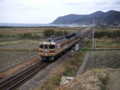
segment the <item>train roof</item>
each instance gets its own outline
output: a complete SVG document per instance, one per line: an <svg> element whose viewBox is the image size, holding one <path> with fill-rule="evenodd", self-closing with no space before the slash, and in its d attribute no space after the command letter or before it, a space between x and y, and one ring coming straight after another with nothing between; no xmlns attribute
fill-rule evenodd
<svg viewBox="0 0 120 90"><path fill-rule="evenodd" d="M80 35L80 32L75 32L67 35L65 35L65 38L69 39L69 38Z"/></svg>
<svg viewBox="0 0 120 90"><path fill-rule="evenodd" d="M62 36L54 38L50 38L46 41L51 42L60 43L61 42L65 40L66 40L65 36Z"/></svg>
<svg viewBox="0 0 120 90"><path fill-rule="evenodd" d="M81 35L80 34L80 32L76 32L63 36L52 38L50 38L46 41L48 42L52 42L59 43L65 40L67 40L75 36Z"/></svg>

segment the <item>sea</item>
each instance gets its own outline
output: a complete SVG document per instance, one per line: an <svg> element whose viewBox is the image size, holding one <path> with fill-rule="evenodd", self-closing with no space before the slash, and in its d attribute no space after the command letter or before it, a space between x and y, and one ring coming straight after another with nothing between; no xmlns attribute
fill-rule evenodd
<svg viewBox="0 0 120 90"><path fill-rule="evenodd" d="M69 24L34 24L20 23L0 23L0 27L89 27L89 25L83 25Z"/></svg>

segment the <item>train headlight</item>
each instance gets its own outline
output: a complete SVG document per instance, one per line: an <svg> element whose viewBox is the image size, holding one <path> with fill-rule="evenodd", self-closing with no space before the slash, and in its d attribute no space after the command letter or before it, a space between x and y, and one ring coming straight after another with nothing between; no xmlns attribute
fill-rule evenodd
<svg viewBox="0 0 120 90"><path fill-rule="evenodd" d="M50 53L55 53L55 50L50 50L49 54Z"/></svg>
<svg viewBox="0 0 120 90"><path fill-rule="evenodd" d="M43 53L43 50L39 50L40 53Z"/></svg>

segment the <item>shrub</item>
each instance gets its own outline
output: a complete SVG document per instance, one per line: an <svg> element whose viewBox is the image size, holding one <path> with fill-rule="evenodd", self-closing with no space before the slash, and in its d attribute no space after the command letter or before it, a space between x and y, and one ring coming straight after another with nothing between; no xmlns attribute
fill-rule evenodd
<svg viewBox="0 0 120 90"><path fill-rule="evenodd" d="M69 34L66 30L62 31L56 31L52 29L46 29L46 31L45 29L43 33L44 37L48 37L46 38L51 37L55 37L62 36L68 34Z"/></svg>
<svg viewBox="0 0 120 90"><path fill-rule="evenodd" d="M111 38L115 38L120 37L120 30L116 30L114 31L110 32L112 31L99 31L95 32L95 38L101 38L107 36L105 37Z"/></svg>
<svg viewBox="0 0 120 90"><path fill-rule="evenodd" d="M45 37L49 37L54 36L55 32L55 31L51 29L47 29L45 30L44 30L43 34Z"/></svg>

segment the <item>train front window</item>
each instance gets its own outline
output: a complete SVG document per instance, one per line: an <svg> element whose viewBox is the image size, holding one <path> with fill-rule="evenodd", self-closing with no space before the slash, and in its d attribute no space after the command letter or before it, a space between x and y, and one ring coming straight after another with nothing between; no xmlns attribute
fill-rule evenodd
<svg viewBox="0 0 120 90"><path fill-rule="evenodd" d="M48 49L48 45L46 45L45 44L44 49Z"/></svg>
<svg viewBox="0 0 120 90"><path fill-rule="evenodd" d="M49 45L49 49L55 49L55 45Z"/></svg>
<svg viewBox="0 0 120 90"><path fill-rule="evenodd" d="M43 48L44 46L43 45L39 45L39 48Z"/></svg>

